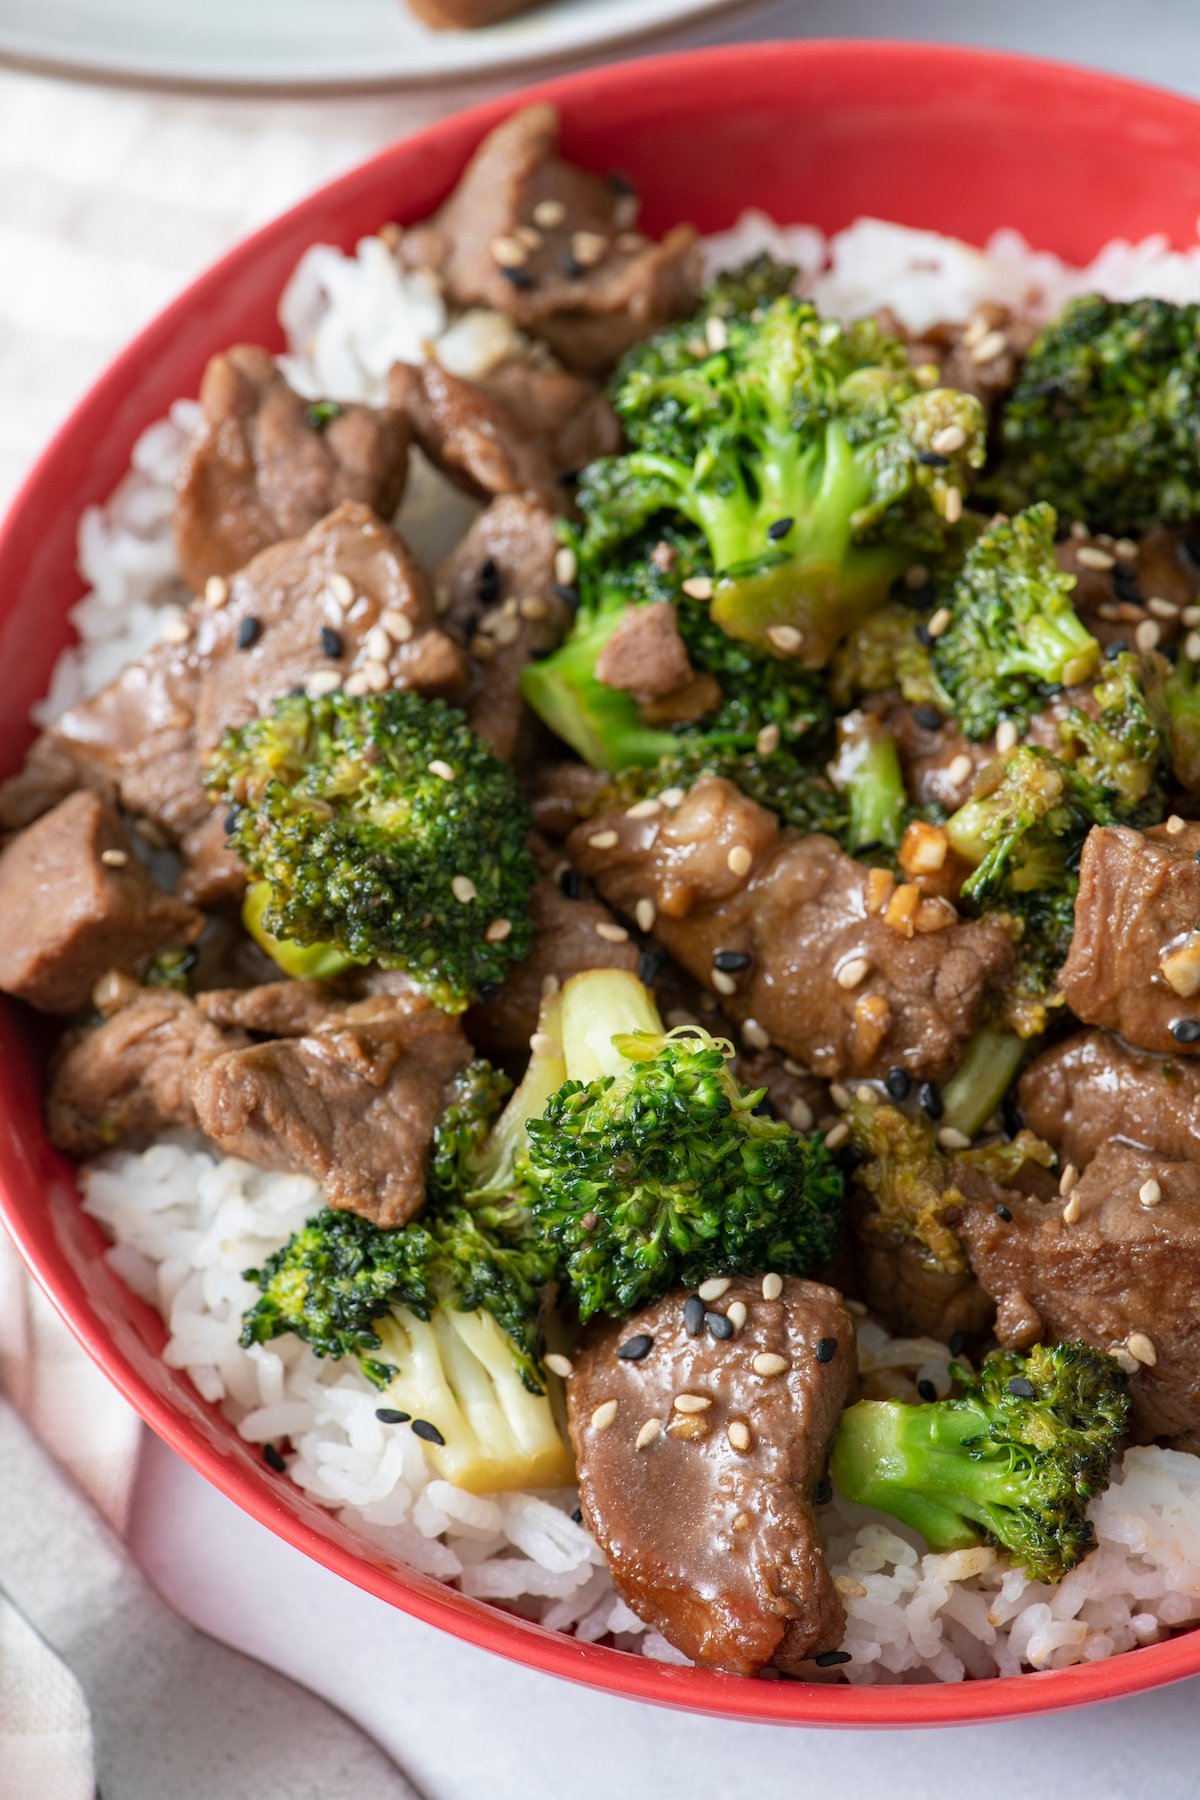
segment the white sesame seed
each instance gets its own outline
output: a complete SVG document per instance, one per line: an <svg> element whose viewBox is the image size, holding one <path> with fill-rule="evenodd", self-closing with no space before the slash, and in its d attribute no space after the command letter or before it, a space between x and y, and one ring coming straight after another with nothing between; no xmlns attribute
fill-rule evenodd
<svg viewBox="0 0 1200 1800"><path fill-rule="evenodd" d="M567 216L567 208L562 201L555 199L544 199L536 204L531 211L534 224L544 230L551 230L562 224Z"/></svg>
<svg viewBox="0 0 1200 1800"><path fill-rule="evenodd" d="M333 669L317 670L307 678L305 685L307 694L314 698L319 698L337 691L344 684L340 671Z"/></svg>
<svg viewBox="0 0 1200 1800"><path fill-rule="evenodd" d="M1072 1225L1078 1221L1082 1210L1081 1201L1078 1193L1072 1193L1064 1207L1062 1217L1065 1224Z"/></svg>
<svg viewBox="0 0 1200 1800"><path fill-rule="evenodd" d="M640 1428L635 1439L635 1449L640 1450L646 1447L661 1435L662 1428L661 1421L657 1418L648 1418Z"/></svg>
<svg viewBox="0 0 1200 1800"><path fill-rule="evenodd" d="M707 1279L698 1286L697 1291L699 1298L707 1303L711 1303L723 1297L732 1284L730 1277L713 1277Z"/></svg>
<svg viewBox="0 0 1200 1800"><path fill-rule="evenodd" d="M995 745L997 753L1001 755L1006 755L1016 746L1018 735L1017 728L1014 722L1010 720L1002 720L997 728L995 736Z"/></svg>
<svg viewBox="0 0 1200 1800"><path fill-rule="evenodd" d="M656 920L657 910L654 900L647 898L642 898L636 904L634 911L635 920L638 927L642 932L647 933L652 930Z"/></svg>
<svg viewBox="0 0 1200 1800"><path fill-rule="evenodd" d="M531 225L520 225L515 228L514 236L530 251L538 249L543 241L542 233Z"/></svg>
<svg viewBox="0 0 1200 1800"><path fill-rule="evenodd" d="M735 1334L741 1331L745 1324L747 1316L747 1309L745 1303L739 1300L734 1300L726 1309L725 1316L733 1326Z"/></svg>
<svg viewBox="0 0 1200 1800"><path fill-rule="evenodd" d="M956 423L942 428L932 437L930 447L937 455L951 455L964 447L967 441L966 431Z"/></svg>
<svg viewBox="0 0 1200 1800"><path fill-rule="evenodd" d="M381 613L380 625L395 643L403 643L411 640L414 634L414 625L406 614L393 607Z"/></svg>
<svg viewBox="0 0 1200 1800"><path fill-rule="evenodd" d="M347 677L343 685L345 693L351 697L362 697L370 690L365 674L360 670L354 672Z"/></svg>
<svg viewBox="0 0 1200 1800"><path fill-rule="evenodd" d="M628 930L615 922L607 921L598 921L594 928L596 935L606 942L617 944L622 944L628 942L630 936Z"/></svg>
<svg viewBox="0 0 1200 1800"><path fill-rule="evenodd" d="M662 805L669 809L677 808L684 799L684 789L676 786L661 790L658 797Z"/></svg>
<svg viewBox="0 0 1200 1800"><path fill-rule="evenodd" d="M511 935L512 927L511 921L506 918L497 918L490 922L485 932L485 942L496 943L504 941Z"/></svg>
<svg viewBox="0 0 1200 1800"><path fill-rule="evenodd" d="M1135 540L1128 538L1120 538L1115 541L1114 548L1117 554L1124 560L1136 560L1139 553L1139 546Z"/></svg>
<svg viewBox="0 0 1200 1800"><path fill-rule="evenodd" d="M803 1098L798 1098L791 1103L788 1112L788 1120L794 1130L798 1132L806 1132L812 1129L814 1121L814 1116L811 1108Z"/></svg>
<svg viewBox="0 0 1200 1800"><path fill-rule="evenodd" d="M751 867L753 862L753 854L747 846L741 845L734 845L729 851L726 859L728 868L734 875L739 877L745 875Z"/></svg>
<svg viewBox="0 0 1200 1800"><path fill-rule="evenodd" d="M528 259L528 250L514 235L499 235L492 240L489 248L493 259L500 268L520 268Z"/></svg>
<svg viewBox="0 0 1200 1800"><path fill-rule="evenodd" d="M969 351L971 361L978 366L994 361L1008 349L1008 341L1003 331L993 329L988 331Z"/></svg>
<svg viewBox="0 0 1200 1800"><path fill-rule="evenodd" d="M118 868L125 866L128 861L128 853L117 848L112 848L101 851L100 858L101 863L109 867Z"/></svg>
<svg viewBox="0 0 1200 1800"><path fill-rule="evenodd" d="M713 583L711 578L704 576L695 576L684 580L681 585L682 591L691 598L702 601L711 600L713 592Z"/></svg>
<svg viewBox="0 0 1200 1800"><path fill-rule="evenodd" d="M1087 539L1090 534L1086 522L1079 520L1074 520L1069 527L1069 536L1076 541Z"/></svg>
<svg viewBox="0 0 1200 1800"><path fill-rule="evenodd" d="M1163 620L1173 620L1179 615L1180 609L1177 604L1160 596L1151 596L1146 603L1147 610L1156 617Z"/></svg>
<svg viewBox="0 0 1200 1800"><path fill-rule="evenodd" d="M393 650L393 642L388 632L380 625L375 625L366 635L363 641L363 647L368 659L386 663Z"/></svg>
<svg viewBox="0 0 1200 1800"><path fill-rule="evenodd" d="M1161 638L1161 628L1157 621L1150 619L1146 619L1137 626L1134 635L1135 645L1139 651L1148 652L1156 648Z"/></svg>
<svg viewBox="0 0 1200 1800"><path fill-rule="evenodd" d="M830 1086L829 1092L832 1103L841 1110L847 1109L851 1103L851 1095L849 1090L842 1084L835 1083Z"/></svg>
<svg viewBox="0 0 1200 1800"><path fill-rule="evenodd" d="M711 1397L689 1393L683 1393L676 1396L673 1401L673 1410L686 1415L693 1415L701 1413L709 1409L712 1404Z"/></svg>
<svg viewBox="0 0 1200 1800"><path fill-rule="evenodd" d="M589 231L578 231L573 234L571 240L571 253L577 263L586 268L595 266L604 256L608 248L608 240L600 234Z"/></svg>
<svg viewBox="0 0 1200 1800"><path fill-rule="evenodd" d="M836 973L837 984L843 989L849 991L859 986L869 972L870 964L865 957L854 957L843 963Z"/></svg>
<svg viewBox="0 0 1200 1800"><path fill-rule="evenodd" d="M711 976L712 984L717 993L727 997L737 992L737 984L733 976L720 970L714 970Z"/></svg>
<svg viewBox="0 0 1200 1800"><path fill-rule="evenodd" d="M971 778L974 771L974 763L972 757L965 751L955 756L947 766L946 773L948 779L954 786L960 786Z"/></svg>
<svg viewBox="0 0 1200 1800"><path fill-rule="evenodd" d="M949 608L941 605L933 614L927 624L927 630L930 636L935 638L943 634L951 623L952 615Z"/></svg>
<svg viewBox="0 0 1200 1800"><path fill-rule="evenodd" d="M219 575L212 575L207 579L204 589L204 598L207 604L215 610L224 606L229 598L229 586L227 580Z"/></svg>
<svg viewBox="0 0 1200 1800"><path fill-rule="evenodd" d="M779 726L773 723L762 728L756 738L756 750L758 754L765 757L773 754L779 747L781 739L781 731Z"/></svg>
<svg viewBox="0 0 1200 1800"><path fill-rule="evenodd" d="M1058 1191L1064 1197L1070 1195L1079 1184L1079 1171L1073 1163L1067 1163L1063 1169L1059 1180Z"/></svg>
<svg viewBox="0 0 1200 1800"><path fill-rule="evenodd" d="M761 1352L753 1358L752 1365L753 1371L761 1376L768 1377L780 1374L786 1371L789 1366L788 1360L779 1354L771 1352Z"/></svg>
<svg viewBox="0 0 1200 1800"><path fill-rule="evenodd" d="M1113 1345L1109 1353L1127 1375L1133 1375L1139 1372L1140 1366L1137 1360L1129 1351L1126 1345Z"/></svg>
<svg viewBox="0 0 1200 1800"><path fill-rule="evenodd" d="M492 629L492 635L496 644L502 647L508 647L515 643L520 634L520 623L516 615L498 618Z"/></svg>
<svg viewBox="0 0 1200 1800"><path fill-rule="evenodd" d="M567 546L562 546L556 551L554 565L555 580L561 585L568 586L575 582L578 571L578 563L575 551Z"/></svg>
<svg viewBox="0 0 1200 1800"><path fill-rule="evenodd" d="M866 1106L873 1106L879 1104L879 1096L875 1089L864 1083L855 1088L854 1097L859 1104Z"/></svg>
<svg viewBox="0 0 1200 1800"><path fill-rule="evenodd" d="M1157 1363L1156 1348L1151 1338L1145 1332L1137 1331L1130 1334L1126 1342L1127 1349L1140 1365L1153 1366Z"/></svg>
<svg viewBox="0 0 1200 1800"><path fill-rule="evenodd" d="M452 877L451 888L454 896L461 904L467 904L473 901L477 895L476 886L470 878L460 874Z"/></svg>
<svg viewBox="0 0 1200 1800"><path fill-rule="evenodd" d="M946 1126L940 1129L937 1135L939 1144L946 1149L955 1150L964 1150L969 1148L972 1140L969 1135L953 1127Z"/></svg>
<svg viewBox="0 0 1200 1800"><path fill-rule="evenodd" d="M1191 604L1184 608L1181 615L1182 621L1186 626L1193 627L1200 625L1200 604Z"/></svg>
<svg viewBox="0 0 1200 1800"><path fill-rule="evenodd" d="M1108 552L1094 545L1082 543L1075 553L1077 562L1083 567L1102 572L1112 570L1116 559Z"/></svg>
<svg viewBox="0 0 1200 1800"><path fill-rule="evenodd" d="M626 809L626 816L631 819L637 819L653 817L663 810L663 804L660 798L651 796L638 802Z"/></svg>
<svg viewBox="0 0 1200 1800"><path fill-rule="evenodd" d="M963 511L963 498L962 491L955 486L950 486L945 491L942 503L942 510L943 516L948 524L954 525L961 519Z"/></svg>
<svg viewBox="0 0 1200 1800"><path fill-rule="evenodd" d="M574 1365L568 1356L555 1352L550 1352L544 1358L545 1367L552 1373L564 1379L572 1375Z"/></svg>
<svg viewBox="0 0 1200 1800"><path fill-rule="evenodd" d="M1168 835L1175 836L1181 834L1186 828L1186 821L1179 814L1171 814L1165 822L1165 829Z"/></svg>
<svg viewBox="0 0 1200 1800"><path fill-rule="evenodd" d="M618 1403L616 1399L611 1399L598 1405L592 1413L590 1419L590 1426L597 1431L607 1430L614 1422L618 1408Z"/></svg>
<svg viewBox="0 0 1200 1800"><path fill-rule="evenodd" d="M731 1447L740 1452L748 1449L750 1445L750 1431L748 1425L743 1420L732 1420L727 1427L727 1437Z"/></svg>
<svg viewBox="0 0 1200 1800"><path fill-rule="evenodd" d="M750 1018L743 1022L741 1028L741 1034L746 1043L755 1049L767 1049L770 1044L770 1037L768 1032L756 1019Z"/></svg>
<svg viewBox="0 0 1200 1800"><path fill-rule="evenodd" d="M163 626L160 634L163 642L173 644L181 644L187 641L191 635L191 626L185 617L173 617L168 619Z"/></svg>
<svg viewBox="0 0 1200 1800"><path fill-rule="evenodd" d="M850 1125L843 1120L834 1125L825 1135L823 1140L826 1148L833 1150L839 1148L848 1141L851 1135Z"/></svg>
<svg viewBox="0 0 1200 1800"><path fill-rule="evenodd" d="M783 1286L782 1277L777 1273L768 1273L762 1279L762 1295L764 1300L769 1301L777 1300L781 1296Z"/></svg>
<svg viewBox="0 0 1200 1800"><path fill-rule="evenodd" d="M1138 1198L1142 1207L1151 1208L1159 1204L1162 1198L1161 1184L1154 1178L1150 1178L1140 1186Z"/></svg>
<svg viewBox="0 0 1200 1800"><path fill-rule="evenodd" d="M803 634L798 628L785 624L769 626L766 635L770 643L782 653L789 655L797 653L803 646Z"/></svg>
<svg viewBox="0 0 1200 1800"><path fill-rule="evenodd" d="M720 352L726 349L728 344L728 331L724 320L716 315L710 315L705 323L705 336L707 345L710 351L714 353Z"/></svg>
<svg viewBox="0 0 1200 1800"><path fill-rule="evenodd" d="M619 843L619 835L617 831L612 829L607 829L591 835L588 839L590 847L600 850L611 849Z"/></svg>
<svg viewBox="0 0 1200 1800"><path fill-rule="evenodd" d="M853 1575L841 1574L834 1578L834 1585L837 1592L845 1598L861 1598L867 1596L869 1589Z"/></svg>
<svg viewBox="0 0 1200 1800"><path fill-rule="evenodd" d="M1184 645L1184 654L1189 661L1200 662L1200 631L1192 630L1187 635Z"/></svg>
<svg viewBox="0 0 1200 1800"><path fill-rule="evenodd" d="M456 772L452 766L441 758L431 760L428 766L430 773L446 781L452 781L456 779Z"/></svg>
<svg viewBox="0 0 1200 1800"><path fill-rule="evenodd" d="M380 693L390 685L388 670L382 662L370 658L362 666L362 674L369 690Z"/></svg>
<svg viewBox="0 0 1200 1800"><path fill-rule="evenodd" d="M342 571L336 571L329 577L328 588L335 601L344 609L349 608L353 604L355 597L355 589L349 578Z"/></svg>
<svg viewBox="0 0 1200 1800"><path fill-rule="evenodd" d="M530 622L540 622L548 616L548 608L546 602L540 597L536 595L529 595L520 599L518 603L518 610L521 617Z"/></svg>

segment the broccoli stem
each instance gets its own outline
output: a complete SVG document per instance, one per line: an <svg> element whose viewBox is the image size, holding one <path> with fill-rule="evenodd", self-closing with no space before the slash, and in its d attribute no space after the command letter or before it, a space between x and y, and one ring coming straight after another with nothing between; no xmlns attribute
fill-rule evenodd
<svg viewBox="0 0 1200 1800"><path fill-rule="evenodd" d="M329 944L304 945L289 939L277 938L267 930L262 921L264 912L272 901L272 884L264 879L251 884L245 893L242 909L242 921L247 931L265 952L288 976L299 979L329 980L361 965L360 960L345 954Z"/></svg>
<svg viewBox="0 0 1200 1800"><path fill-rule="evenodd" d="M513 1182L516 1155L525 1145L527 1120L542 1117L549 1101L567 1079L567 1067L560 1048L562 1001L557 994L543 1002L537 1029L531 1042L531 1056L524 1075L489 1135L468 1204L478 1205L482 1200L509 1193Z"/></svg>
<svg viewBox="0 0 1200 1800"><path fill-rule="evenodd" d="M869 844L896 848L902 834L908 799L895 738L879 721L858 710L846 715L839 725L839 751L830 771L834 784L847 796L849 813L846 841L852 851Z"/></svg>
<svg viewBox="0 0 1200 1800"><path fill-rule="evenodd" d="M628 1073L631 1051L637 1048L628 1041L633 1034L648 1033L656 1040L650 1055L660 1047L664 1026L651 995L632 972L615 969L594 969L570 977L561 991L561 1032L567 1079L583 1083Z"/></svg>
<svg viewBox="0 0 1200 1800"><path fill-rule="evenodd" d="M985 1026L972 1039L963 1062L943 1090L944 1124L973 1137L1000 1105L1028 1049L1029 1041L1012 1032Z"/></svg>

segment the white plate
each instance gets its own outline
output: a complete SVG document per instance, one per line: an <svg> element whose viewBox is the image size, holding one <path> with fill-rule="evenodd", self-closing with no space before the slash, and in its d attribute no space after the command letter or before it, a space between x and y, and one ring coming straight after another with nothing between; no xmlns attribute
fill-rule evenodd
<svg viewBox="0 0 1200 1800"><path fill-rule="evenodd" d="M435 32L419 22L401 0L200 0L0 0L0 59L96 76L208 87L288 88L375 87L485 74L531 64L547 63L608 49L735 7L740 0L555 0L513 20L474 32Z"/></svg>

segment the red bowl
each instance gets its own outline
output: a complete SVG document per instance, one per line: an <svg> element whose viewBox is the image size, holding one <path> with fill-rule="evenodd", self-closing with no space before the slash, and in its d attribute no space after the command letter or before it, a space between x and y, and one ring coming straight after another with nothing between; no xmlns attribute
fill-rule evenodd
<svg viewBox="0 0 1200 1800"><path fill-rule="evenodd" d="M960 48L819 42L731 48L588 71L464 113L393 147L321 191L241 245L177 300L125 351L77 409L35 468L0 534L0 658L10 695L0 725L0 770L14 767L31 733L26 718L69 634L65 613L80 595L74 537L81 508L108 496L127 466L134 438L178 396L194 393L208 355L233 341L280 345L275 302L300 253L316 239L347 246L386 220L417 220L441 201L481 137L517 103L548 98L562 109L567 152L595 168L622 167L641 185L650 230L690 217L705 231L728 227L746 205L834 230L864 212L981 241L998 225L1015 225L1036 245L1083 262L1110 237L1162 232L1179 247L1194 242L1200 190L1200 106L1174 95L1062 66ZM0 1206L20 1249L81 1342L156 1432L228 1496L290 1543L389 1603L487 1649L596 1688L718 1716L798 1724L895 1727L998 1719L1112 1699L1200 1672L1200 1630L1094 1665L956 1685L867 1688L744 1680L656 1663L542 1630L395 1564L274 1473L160 1356L162 1322L106 1268L102 1234L80 1211L73 1170L48 1147L41 1125L39 1040L12 1008L0 1014Z"/></svg>

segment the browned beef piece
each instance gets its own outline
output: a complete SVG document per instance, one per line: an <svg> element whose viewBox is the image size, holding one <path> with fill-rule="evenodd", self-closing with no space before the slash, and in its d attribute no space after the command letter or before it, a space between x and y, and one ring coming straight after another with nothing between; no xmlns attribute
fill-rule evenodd
<svg viewBox="0 0 1200 1800"><path fill-rule="evenodd" d="M1188 1055L1200 1053L1200 841L1200 822L1173 832L1159 825L1143 833L1123 826L1093 828L1084 845L1071 948L1058 980L1069 1009L1083 1022L1115 1030L1139 1048Z"/></svg>
<svg viewBox="0 0 1200 1800"><path fill-rule="evenodd" d="M738 1081L749 1090L764 1088L773 1112L801 1132L807 1132L836 1113L827 1084L790 1058L782 1056L775 1049L756 1050L739 1047L733 1059L732 1067ZM725 1035L725 1022L719 1013L710 1017L701 1013L702 1023L717 1036Z"/></svg>
<svg viewBox="0 0 1200 1800"><path fill-rule="evenodd" d="M890 700L881 714L895 738L909 797L917 806L938 805L950 813L966 802L980 771L996 755L993 743L971 743L949 719L935 728L921 722L917 710L897 697Z"/></svg>
<svg viewBox="0 0 1200 1800"><path fill-rule="evenodd" d="M304 1036L321 1027L334 1015L345 1010L350 998L334 984L314 980L282 979L247 988L223 988L204 991L196 996L196 1007L203 1017L225 1030L236 1029L261 1037L280 1038Z"/></svg>
<svg viewBox="0 0 1200 1800"><path fill-rule="evenodd" d="M638 949L602 903L585 895L570 900L550 874L539 875L531 895L531 917L535 933L531 954L511 971L494 1000L470 1010L466 1022L469 1039L483 1054L494 1057L514 1057L527 1052L531 1036L536 1028L541 1001L550 983L560 984L574 974L593 968L637 969Z"/></svg>
<svg viewBox="0 0 1200 1800"><path fill-rule="evenodd" d="M557 514L565 510L567 501L562 475L620 447L620 428L602 393L591 383L567 372L511 363L480 382L456 376L432 361L421 365L397 364L390 374L389 389L393 405L409 420L414 433L427 457L468 492L482 497L524 493L539 499Z"/></svg>
<svg viewBox="0 0 1200 1800"><path fill-rule="evenodd" d="M188 638L181 644L162 642L97 694L70 709L35 745L25 771L0 788L0 824L20 823L32 803L45 803L49 768L65 783L117 791L126 810L149 819L177 842L208 825L213 809L201 782L201 765L224 731L268 709L275 698L316 675L378 672L385 683L460 698L466 681L463 653L436 623L425 578L401 539L364 506L348 501L300 539L266 549L229 582L227 601L217 607L197 599L186 615ZM394 643L384 663L376 660L372 629L391 620Z"/></svg>
<svg viewBox="0 0 1200 1800"><path fill-rule="evenodd" d="M86 1008L97 980L112 969L132 973L163 947L192 944L203 930L204 918L191 907L159 891L132 851L114 807L99 795L81 789L16 836L0 852L0 917L6 922L0 936L0 989L46 1012L70 1015Z"/></svg>
<svg viewBox="0 0 1200 1800"><path fill-rule="evenodd" d="M1194 1060L1138 1052L1107 1033L1087 1029L1061 1041L1034 1059L1022 1076L1018 1092L1020 1106L1029 1128L1060 1150L1063 1160L1084 1168L1108 1142L1117 1138L1149 1149L1169 1161L1200 1160L1200 1065Z"/></svg>
<svg viewBox="0 0 1200 1800"><path fill-rule="evenodd" d="M721 1007L747 1031L750 1020L773 1043L826 1079L883 1074L897 1064L920 1078L935 1078L958 1063L986 999L1011 969L1012 945L1001 930L985 922L950 923L942 930L905 937L872 909L873 874L824 836L796 837L724 779L697 782L676 808L637 818L617 811L576 826L566 846L572 860L616 910L632 916L639 900L650 899L657 909L655 933L666 949L696 980L711 988L717 951L746 953L751 960Z"/></svg>
<svg viewBox="0 0 1200 1800"><path fill-rule="evenodd" d="M178 560L183 577L199 592L211 576L229 576L270 545L301 536L345 500L358 501L389 519L398 506L405 482L409 429L400 410L324 402L315 408L290 388L269 353L252 346L237 346L209 361L200 391L202 417L186 452L177 487L173 526Z"/></svg>
<svg viewBox="0 0 1200 1800"><path fill-rule="evenodd" d="M1021 363L1038 329L1031 319L998 302L984 302L976 306L965 321L939 322L917 337L908 338L909 360L916 366L931 364L937 366L942 384L975 394L990 411L1011 391ZM896 322L890 315L883 321L895 330Z"/></svg>
<svg viewBox="0 0 1200 1800"><path fill-rule="evenodd" d="M553 106L539 104L514 114L488 136L474 155L450 198L428 223L405 232L398 252L407 265L434 267L454 304L494 307L548 343L566 365L589 372L608 368L626 349L670 319L689 313L695 303L699 274L697 235L692 226L678 225L658 244L631 230L638 206L626 183L604 179L562 160L558 154L559 118Z"/></svg>
<svg viewBox="0 0 1200 1800"><path fill-rule="evenodd" d="M959 1332L967 1342L974 1343L987 1337L994 1315L994 1304L971 1272L950 1272L929 1261L919 1244L901 1237L885 1237L863 1228L851 1213L855 1228L859 1288L855 1290L875 1315L894 1332L903 1336L928 1336L946 1343Z"/></svg>
<svg viewBox="0 0 1200 1800"><path fill-rule="evenodd" d="M626 613L602 649L595 666L596 679L608 687L629 692L641 700L653 701L675 693L690 682L693 672L679 628L675 608L667 601L634 606Z"/></svg>
<svg viewBox="0 0 1200 1800"><path fill-rule="evenodd" d="M248 878L245 866L233 850L227 846L224 807L210 813L196 828L185 833L178 846L185 863L177 880L175 891L180 898L203 909L214 908L240 899L246 887Z"/></svg>
<svg viewBox="0 0 1200 1800"><path fill-rule="evenodd" d="M1140 1439L1200 1440L1200 1311L1195 1302L1200 1273L1200 1163L1168 1162L1136 1147L1110 1142L1091 1160L1071 1198L1048 1202L1011 1196L1006 1220L989 1203L969 1206L960 1225L973 1269L998 1304L996 1331L1002 1343L1023 1347L1041 1338L1051 1342L1078 1339L1138 1363L1131 1379L1134 1430Z"/></svg>
<svg viewBox="0 0 1200 1800"><path fill-rule="evenodd" d="M1059 565L1077 578L1072 600L1090 632L1105 645L1122 638L1132 647L1139 626L1153 619L1161 646L1174 644L1190 627L1181 614L1200 599L1200 563L1194 560L1195 538L1184 529L1155 528L1139 540L1101 541L1086 535L1069 535L1056 547Z"/></svg>
<svg viewBox="0 0 1200 1800"><path fill-rule="evenodd" d="M224 1151L264 1167L301 1170L324 1183L329 1205L359 1213L387 1229L405 1223L424 1203L426 1165L434 1127L447 1102L451 1077L471 1058L471 1048L459 1024L417 996L388 995L352 1003L303 1036L269 1041L231 1051L203 1066L192 1085L200 1127Z"/></svg>
<svg viewBox="0 0 1200 1800"><path fill-rule="evenodd" d="M464 537L440 563L433 578L438 614L465 637L472 635L482 612L506 601L534 595L544 598L552 593L555 580L555 559L558 546L555 514L527 495L507 494L496 497L474 521Z"/></svg>
<svg viewBox="0 0 1200 1800"><path fill-rule="evenodd" d="M687 1334L683 1293L676 1291L642 1313L593 1332L566 1387L570 1432L576 1455L584 1520L604 1550L616 1587L633 1609L693 1661L745 1676L770 1668L794 1674L814 1655L837 1649L844 1627L844 1612L826 1567L814 1518L813 1491L823 1477L831 1435L855 1383L855 1327L834 1289L788 1276L777 1299L765 1300L758 1277L734 1279L713 1309L723 1313L737 1300L746 1308L746 1322L729 1341ZM648 1337L649 1349L637 1359L619 1357L621 1344ZM677 1400L689 1394L708 1404L697 1411L680 1411ZM766 1374L755 1370L758 1357L777 1358Z"/></svg>
<svg viewBox="0 0 1200 1800"><path fill-rule="evenodd" d="M592 811L601 792L611 781L611 777L580 762L552 761L530 772L527 789L536 827L550 842L559 843L566 839L575 826Z"/></svg>
<svg viewBox="0 0 1200 1800"><path fill-rule="evenodd" d="M196 1130L198 1123L191 1090L195 1071L239 1042L239 1035L226 1033L205 1019L190 999L169 989L134 988L125 1003L101 1022L70 1033L63 1041L51 1073L47 1101L47 1123L50 1140L61 1150L76 1157L92 1155L125 1139L149 1140L172 1128Z"/></svg>

